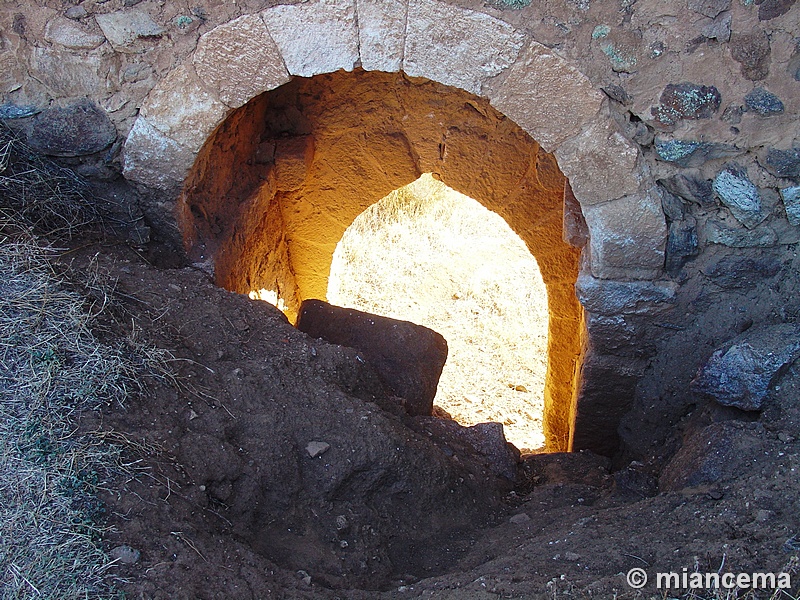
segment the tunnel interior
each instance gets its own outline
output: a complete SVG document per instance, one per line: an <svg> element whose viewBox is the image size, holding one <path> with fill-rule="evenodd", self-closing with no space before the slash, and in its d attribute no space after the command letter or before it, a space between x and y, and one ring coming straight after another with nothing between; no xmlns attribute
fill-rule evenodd
<svg viewBox="0 0 800 600"><path fill-rule="evenodd" d="M553 157L517 125L475 95L424 79L357 69L305 78L297 77L281 87L258 96L230 114L205 142L186 181L178 206L178 218L190 260L213 272L217 285L245 295L255 290L273 297L292 321L303 299L326 298L330 268L337 242L359 214L389 193L412 182L425 172L501 216L525 243L538 264L547 291L548 339L543 421L547 450L568 451L582 347L583 313L574 291L581 251L563 240L564 203L572 200L569 185Z"/></svg>

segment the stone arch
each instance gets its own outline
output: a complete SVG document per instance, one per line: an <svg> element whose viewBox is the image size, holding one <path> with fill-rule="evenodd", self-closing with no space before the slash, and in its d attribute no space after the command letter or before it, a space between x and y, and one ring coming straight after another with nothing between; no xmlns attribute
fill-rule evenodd
<svg viewBox="0 0 800 600"><path fill-rule="evenodd" d="M546 151L553 154L570 183L587 228L584 261L578 283L581 300L595 315L618 316L631 309L623 300L610 304L603 298L620 290L653 298L669 295L649 280L659 277L663 263L666 229L660 201L636 146L617 130L604 97L577 68L518 29L489 15L431 0L313 0L302 4L273 6L257 14L244 15L203 35L193 55L166 75L147 96L125 144L124 171L127 178L155 192L168 206L176 204L186 179L207 139L217 128L242 126L225 121L229 114L263 92L277 88L293 79L361 67L368 71L404 72L478 95L529 134ZM557 440L569 432L569 442L556 442L557 449L591 448L602 453L614 452L617 423L630 402L637 379L636 369L608 363L593 345L591 325L583 334L583 360L570 375L570 409L563 397L556 402L562 423L550 435ZM611 381L598 386L599 377Z"/></svg>

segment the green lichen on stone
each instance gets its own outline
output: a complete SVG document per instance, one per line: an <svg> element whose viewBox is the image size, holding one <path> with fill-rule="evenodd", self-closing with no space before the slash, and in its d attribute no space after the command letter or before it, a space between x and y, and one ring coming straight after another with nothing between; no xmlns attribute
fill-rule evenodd
<svg viewBox="0 0 800 600"><path fill-rule="evenodd" d="M518 10L523 9L531 5L531 0L491 0L489 4L495 8L502 10L507 9L514 10Z"/></svg>
<svg viewBox="0 0 800 600"><path fill-rule="evenodd" d="M603 52L609 59L612 65L612 69L617 72L630 72L637 64L636 56L623 54L612 42L601 43L600 47Z"/></svg>
<svg viewBox="0 0 800 600"><path fill-rule="evenodd" d="M676 162L688 157L702 146L700 142L680 140L656 140L655 145L656 153L660 159L669 162Z"/></svg>
<svg viewBox="0 0 800 600"><path fill-rule="evenodd" d="M611 27L607 25L602 24L595 27L592 33L592 39L599 39L607 37L611 31Z"/></svg>
<svg viewBox="0 0 800 600"><path fill-rule="evenodd" d="M182 28L188 27L193 21L191 17L184 15L180 15L175 18L175 23L177 27Z"/></svg>

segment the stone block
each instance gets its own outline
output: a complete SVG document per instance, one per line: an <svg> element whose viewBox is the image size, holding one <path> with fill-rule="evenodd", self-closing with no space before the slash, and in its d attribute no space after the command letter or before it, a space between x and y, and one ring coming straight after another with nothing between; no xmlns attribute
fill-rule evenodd
<svg viewBox="0 0 800 600"><path fill-rule="evenodd" d="M61 17L56 17L47 23L44 34L45 40L51 43L58 44L66 48L76 50L87 50L96 48L105 42L105 37L98 33L92 32L83 27L72 20Z"/></svg>
<svg viewBox="0 0 800 600"><path fill-rule="evenodd" d="M140 112L152 126L181 145L195 152L199 150L210 134L224 119L230 109L199 83L190 69L182 65L173 70L151 91L142 104Z"/></svg>
<svg viewBox="0 0 800 600"><path fill-rule="evenodd" d="M760 224L767 218L768 214L762 207L761 197L757 187L751 182L745 170L736 164L730 164L716 176L713 182L713 189L723 204L729 208L734 217L746 227L751 229Z"/></svg>
<svg viewBox="0 0 800 600"><path fill-rule="evenodd" d="M664 255L667 232L665 217L656 194L627 196L604 204L583 207L583 211L590 234L590 247L591 271L596 277L605 278L624 277L650 279L657 277L664 264Z"/></svg>
<svg viewBox="0 0 800 600"><path fill-rule="evenodd" d="M421 76L480 95L485 80L497 75L514 63L525 40L525 35L505 22L485 14L457 7L434 0L409 0L403 68L404 72L411 76Z"/></svg>
<svg viewBox="0 0 800 600"><path fill-rule="evenodd" d="M731 0L688 0L688 5L689 9L710 18L715 18L721 13L730 9L731 4Z"/></svg>
<svg viewBox="0 0 800 600"><path fill-rule="evenodd" d="M106 148L114 142L117 136L116 128L104 111L89 99L84 99L65 107L50 108L36 115L29 124L27 131L27 141L35 149L45 154L56 156L71 157L93 154Z"/></svg>
<svg viewBox="0 0 800 600"><path fill-rule="evenodd" d="M361 63L363 68L370 71L397 72L401 70L405 41L406 19L408 7L408 0L356 0L358 15L358 26L359 44Z"/></svg>
<svg viewBox="0 0 800 600"><path fill-rule="evenodd" d="M793 362L800 356L800 325L784 323L776 325L752 328L727 343L713 353L692 382L691 386L694 392L710 397L720 404L746 410L760 410L773 381Z"/></svg>
<svg viewBox="0 0 800 600"><path fill-rule="evenodd" d="M594 124L556 149L555 154L562 171L570 181L574 194L583 207L633 194L638 190L641 180L638 164L639 153L637 147L620 132L612 120L608 119Z"/></svg>
<svg viewBox="0 0 800 600"><path fill-rule="evenodd" d="M788 220L794 226L800 225L800 186L791 186L780 190L780 195L784 205Z"/></svg>
<svg viewBox="0 0 800 600"><path fill-rule="evenodd" d="M197 74L208 88L217 92L221 101L232 108L237 108L258 94L271 90L291 80L280 52L270 35L262 19L257 15L246 15L222 25L201 36L193 60Z"/></svg>
<svg viewBox="0 0 800 600"><path fill-rule="evenodd" d="M138 43L140 39L154 38L160 36L166 31L160 26L146 13L140 10L126 10L103 14L96 14L95 18L103 33L115 50L125 53L135 53L141 50Z"/></svg>
<svg viewBox="0 0 800 600"><path fill-rule="evenodd" d="M672 140L657 136L654 145L656 153L656 157L660 160L673 163L684 168L691 168L698 167L710 160L735 156L744 152L735 146L727 144L703 142L690 140Z"/></svg>
<svg viewBox="0 0 800 600"><path fill-rule="evenodd" d="M752 33L744 33L733 35L730 42L730 50L732 58L739 63L742 75L750 81L758 81L766 78L769 72L769 68L771 49L768 35L763 31L756 31Z"/></svg>
<svg viewBox="0 0 800 600"><path fill-rule="evenodd" d="M785 150L781 150L770 148L767 152L764 162L766 168L769 172L777 177L786 178L795 178L800 177L800 149L796 148Z"/></svg>
<svg viewBox="0 0 800 600"><path fill-rule="evenodd" d="M744 98L746 106L751 110L763 116L770 116L782 113L784 112L784 105L780 99L774 94L763 88L759 87L749 92Z"/></svg>
<svg viewBox="0 0 800 600"><path fill-rule="evenodd" d="M674 221L669 224L668 237L666 249L666 256L665 267L668 273L673 274L677 274L684 265L692 258L699 254L699 248L696 225L696 220L692 217L688 216L684 219Z"/></svg>
<svg viewBox="0 0 800 600"><path fill-rule="evenodd" d="M526 51L509 70L503 82L489 88L488 94L491 104L525 130L549 152L578 133L595 118L601 107L604 97L579 70L544 46L532 41Z"/></svg>
<svg viewBox="0 0 800 600"><path fill-rule="evenodd" d="M696 84L689 82L684 83L667 85L662 92L659 105L651 109L652 116L662 125L671 126L684 119L690 120L707 119L719 110L722 96L716 87Z"/></svg>
<svg viewBox="0 0 800 600"><path fill-rule="evenodd" d="M594 314L608 316L639 314L658 314L672 308L675 302L678 284L671 281L616 281L596 278L587 273L583 272L578 276L575 286L578 299L587 311Z"/></svg>
<svg viewBox="0 0 800 600"><path fill-rule="evenodd" d="M186 149L150 124L141 114L135 121L124 146L123 155L123 174L127 179L146 186L168 192L175 192L179 190L188 171L194 163L195 153Z"/></svg>
<svg viewBox="0 0 800 600"><path fill-rule="evenodd" d="M279 48L289 73L296 76L307 77L339 70L352 71L359 59L358 40L354 0L316 0L318 1L291 5L278 5L268 9L261 13L271 36Z"/></svg>
<svg viewBox="0 0 800 600"><path fill-rule="evenodd" d="M759 285L764 285L764 280L775 276L781 271L782 263L778 255L765 254L754 258L731 255L725 256L719 260L703 268L703 274L710 278L713 283L724 289L737 290L747 290L752 289Z"/></svg>
<svg viewBox="0 0 800 600"><path fill-rule="evenodd" d="M563 240L574 247L579 248L583 248L587 243L589 239L589 231L579 203L575 197L568 181L564 185L563 216Z"/></svg>
<svg viewBox="0 0 800 600"><path fill-rule="evenodd" d="M707 208L715 205L712 181L689 173L680 173L665 179L658 181L665 189L679 197Z"/></svg>
<svg viewBox="0 0 800 600"><path fill-rule="evenodd" d="M404 400L405 409L409 414L430 416L439 379L447 357L447 342L441 335L430 329L416 324L331 305L319 300L305 300L301 306L296 327L311 336L358 350L379 376L390 393Z"/></svg>
<svg viewBox="0 0 800 600"><path fill-rule="evenodd" d="M738 228L732 227L723 222L715 220L708 220L705 226L705 237L708 242L736 248L757 247L770 247L775 245L778 241L778 237L775 231L770 227L763 225L752 229Z"/></svg>

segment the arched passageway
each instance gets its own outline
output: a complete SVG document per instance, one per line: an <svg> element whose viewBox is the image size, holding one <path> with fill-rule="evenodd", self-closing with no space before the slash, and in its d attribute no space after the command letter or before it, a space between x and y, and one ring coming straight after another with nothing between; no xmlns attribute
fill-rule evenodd
<svg viewBox="0 0 800 600"><path fill-rule="evenodd" d="M582 311L574 292L580 251L563 241L563 209L565 181L553 156L543 151L534 139L480 98L459 90L418 78L358 70L295 79L276 90L259 96L231 114L205 144L187 181L180 207L180 222L189 254L195 261L212 260L217 284L241 293L264 289L276 292L291 316L304 298L325 298L333 251L345 230L369 205L427 172L502 216L526 244L538 262L548 293L549 332L548 365L545 389L544 430L550 449L567 449L579 357Z"/></svg>

